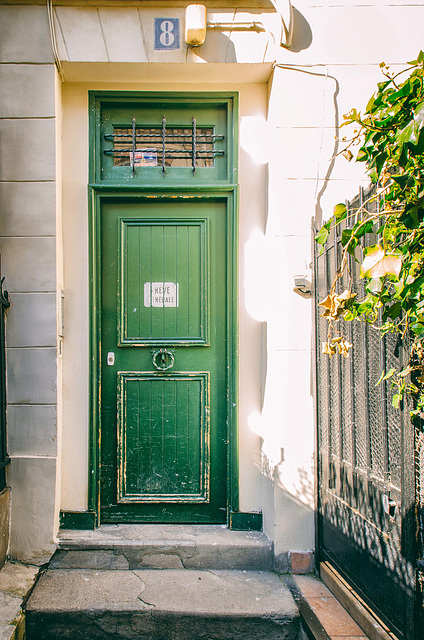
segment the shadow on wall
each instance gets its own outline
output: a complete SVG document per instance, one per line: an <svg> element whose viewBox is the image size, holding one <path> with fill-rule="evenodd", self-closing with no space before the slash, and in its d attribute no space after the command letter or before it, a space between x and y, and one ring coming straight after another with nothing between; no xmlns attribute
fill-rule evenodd
<svg viewBox="0 0 424 640"><path fill-rule="evenodd" d="M284 460L284 452L282 449L282 459L276 466L262 449L261 454L261 474L266 478L273 481L280 491L286 494L296 503L310 512L314 511L315 497L315 491L313 479L313 470L302 466L290 468Z"/></svg>
<svg viewBox="0 0 424 640"><path fill-rule="evenodd" d="M308 48L312 44L313 38L312 31L309 24L303 15L295 8L293 8L293 39L289 50L292 52L297 53Z"/></svg>
<svg viewBox="0 0 424 640"><path fill-rule="evenodd" d="M268 495L272 495L272 527L278 527L279 533L275 543L275 567L281 573L292 572L297 574L308 573L312 571L314 563L314 488L312 472L303 466L290 468L283 460L275 466L262 452L261 461L261 470L263 477L263 489Z"/></svg>
<svg viewBox="0 0 424 640"><path fill-rule="evenodd" d="M197 50L195 50L196 55L206 62L211 63L233 63L237 62L236 52L234 43L231 40L231 34L228 36L221 32L209 29L205 43Z"/></svg>

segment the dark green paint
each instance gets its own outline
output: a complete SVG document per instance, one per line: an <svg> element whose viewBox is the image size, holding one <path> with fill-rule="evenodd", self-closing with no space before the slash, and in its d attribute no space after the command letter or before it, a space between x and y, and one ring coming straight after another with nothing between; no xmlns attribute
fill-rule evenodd
<svg viewBox="0 0 424 640"><path fill-rule="evenodd" d="M209 320L208 305L209 284L208 263L208 219L175 219L145 220L124 218L121 222L120 233L120 267L118 276L120 284L119 296L120 304L118 342L120 346L176 345L207 344ZM157 289L160 283L170 283L166 289L171 289L169 296L163 296L165 306L155 306L158 297L152 289ZM144 307L146 295L153 300L149 308ZM146 283L157 283L147 288L149 292L143 291ZM169 203L164 206L172 212L174 208ZM175 292L171 285L179 286Z"/></svg>
<svg viewBox="0 0 424 640"><path fill-rule="evenodd" d="M78 512L68 511L60 511L60 526L62 529L83 530L95 530L97 523L97 514L93 511Z"/></svg>
<svg viewBox="0 0 424 640"><path fill-rule="evenodd" d="M226 489L227 449L226 444L227 346L226 301L227 279L226 248L227 210L224 203L200 200L136 201L128 199L103 204L101 218L102 252L102 325L100 358L102 371L101 521L226 522ZM179 285L178 306L146 306L145 285L167 283ZM175 359L173 368L165 373L155 369L151 350L164 345L172 351ZM115 353L115 365L107 366L108 352ZM210 340L206 339L210 323Z"/></svg>
<svg viewBox="0 0 424 640"><path fill-rule="evenodd" d="M90 182L119 185L126 184L134 188L155 185L160 188L183 185L188 187L196 184L237 183L237 165L234 151L237 140L236 128L237 116L237 96L233 93L178 93L148 92L142 93L90 92L90 104L95 130L90 148ZM170 168L163 173L161 167L136 167L134 174L131 167L121 167L113 166L113 157L104 154L105 149L111 149L111 143L104 139L104 135L112 134L115 126L130 126L133 115L136 119L137 125L152 126L160 126L164 115L169 126L190 127L194 116L199 126L213 127L215 134L224 136L224 140L216 143L217 149L224 150L224 156L216 156L213 168L197 168L194 176L190 167L184 168Z"/></svg>
<svg viewBox="0 0 424 640"><path fill-rule="evenodd" d="M137 499L129 504L123 503L110 507L105 515L110 521L147 521L230 522L230 511L238 507L237 394L236 372L237 368L237 261L236 188L234 184L237 176L232 143L236 139L237 97L232 94L178 94L180 104L207 99L211 105L224 104L227 111L227 168L226 179L207 183L196 171L196 176L188 175L177 184L169 181L152 180L148 183L124 181L120 183L99 179L101 160L96 132L100 121L100 102L127 102L127 97L137 101L144 100L147 95L155 100L160 99L158 94L91 94L90 193L91 210L90 243L92 257L91 266L91 368L92 372L91 405L94 419L91 436L89 508L100 514L100 463L105 468L100 442L104 440L104 425L101 414L101 398L105 398L105 386L98 385L105 368L100 348L102 327L100 310L102 289L101 264L103 253L101 242L104 206L119 204L124 210L127 204L150 205L165 205L168 213L162 215L161 223L168 219L173 204L179 203L184 207L187 202L194 205L200 213L188 215L193 229L202 217L203 203L222 210L222 228L218 234L224 234L220 242L221 260L225 266L223 300L222 306L227 312L219 323L223 328L226 344L222 373L219 377L222 389L219 395L219 413L224 416L224 434L220 436L226 452L220 457L225 467L219 471L212 450L216 443L211 445L211 503L169 503L164 512L164 504L137 504ZM188 344L179 343L175 333L170 342L177 361L179 351L186 351L189 361L196 351L205 352L211 349L214 330L211 322L209 332L205 324L210 316L203 317L209 291L205 291L201 307L203 318L200 323L201 332L192 329L179 334ZM182 367L175 364L171 371L155 374L151 361L151 350L161 346L170 346L160 341L144 347L127 345L115 348L127 352L146 353L142 366L133 367L125 379L135 383L140 372L138 392L149 383L149 375L157 382L160 376L172 376L173 372L182 373L195 367ZM115 470L114 480L106 482L115 496L123 495L122 482L118 492L118 452L122 462L126 454L124 446L117 447L119 411L123 411L121 394L121 408L116 406L113 436L116 441L112 456ZM124 306L117 308L115 340L122 340L125 314ZM203 393L197 389L195 394L199 415L205 413L206 400ZM218 477L223 494L220 498L213 486ZM131 475L125 489L133 490L137 483ZM118 400L118 381L108 383ZM124 291L121 278L118 298L121 305ZM213 385L211 376L210 402L213 407ZM131 330L125 338L140 338ZM198 373L206 373L203 361ZM180 439L174 436L171 442L173 447ZM132 435L138 438L139 434L133 429ZM205 513L199 512L199 507L205 507ZM178 385L174 379L174 395ZM203 289L209 285L204 278ZM149 513L137 514L140 509ZM215 430L211 419L210 430ZM105 492L106 502L111 503ZM123 218L129 220L126 212Z"/></svg>
<svg viewBox="0 0 424 640"><path fill-rule="evenodd" d="M230 529L234 530L243 531L262 531L263 527L263 522L262 513L231 512L230 513Z"/></svg>
<svg viewBox="0 0 424 640"><path fill-rule="evenodd" d="M187 502L209 502L210 455L209 448L210 431L209 426L210 403L209 398L209 373L170 373L155 372L118 374L120 391L118 418L118 489L120 502L154 501L166 503L183 501Z"/></svg>

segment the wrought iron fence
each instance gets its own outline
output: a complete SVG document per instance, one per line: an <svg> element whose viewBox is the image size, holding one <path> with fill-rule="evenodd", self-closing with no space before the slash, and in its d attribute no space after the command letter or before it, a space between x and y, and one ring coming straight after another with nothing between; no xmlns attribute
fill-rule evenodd
<svg viewBox="0 0 424 640"><path fill-rule="evenodd" d="M417 593L417 504L424 506L424 438L420 424L412 424L407 405L401 410L393 408L391 381L378 382L382 370L402 367L408 356L408 340L389 333L382 340L378 330L363 321L340 322L338 328L345 339L353 345L350 358L322 354L322 343L327 341L328 325L316 304L316 359L318 458L318 544L320 561L330 562L388 624L403 638L416 638L418 602ZM373 200L374 186L359 192L347 205L348 217L330 237L322 254L315 253L314 266L316 303L328 295L342 255L341 232L363 217L364 209L375 212L380 207L378 200ZM348 269L350 276L344 275L339 282L340 292L350 286L360 299L365 294L363 282L359 275L360 263L349 255ZM375 244L376 236L367 233L362 246Z"/></svg>
<svg viewBox="0 0 424 640"><path fill-rule="evenodd" d="M5 339L5 316L6 310L10 305L7 291L3 291L3 286L4 278L1 277L1 262L0 265L0 492L6 487L6 474L5 469L10 460L7 453L6 436L6 362Z"/></svg>

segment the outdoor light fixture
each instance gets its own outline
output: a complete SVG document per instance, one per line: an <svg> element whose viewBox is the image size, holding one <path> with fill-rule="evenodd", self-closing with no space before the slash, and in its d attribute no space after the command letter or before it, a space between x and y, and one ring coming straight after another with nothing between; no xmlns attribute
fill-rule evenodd
<svg viewBox="0 0 424 640"><path fill-rule="evenodd" d="M305 275L294 275L294 284L293 291L302 297L308 299L312 297L312 285Z"/></svg>
<svg viewBox="0 0 424 640"><path fill-rule="evenodd" d="M206 6L199 4L193 4L187 6L185 13L185 41L188 46L193 47L201 46L205 42L206 36Z"/></svg>

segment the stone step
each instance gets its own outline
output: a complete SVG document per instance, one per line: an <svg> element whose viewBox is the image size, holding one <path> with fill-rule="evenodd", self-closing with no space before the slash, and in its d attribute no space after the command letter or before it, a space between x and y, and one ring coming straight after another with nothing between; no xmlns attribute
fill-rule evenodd
<svg viewBox="0 0 424 640"><path fill-rule="evenodd" d="M224 569L258 571L269 571L273 569L273 544L262 532L247 532L231 531L223 525L103 525L94 531L79 531L69 530L60 532L59 547L50 564L50 568L71 569L128 570L147 569Z"/></svg>
<svg viewBox="0 0 424 640"><path fill-rule="evenodd" d="M129 570L49 569L40 579L26 605L26 640L174 640L294 640L302 636L299 612L291 594L276 574L269 572L171 569L163 570Z"/></svg>

